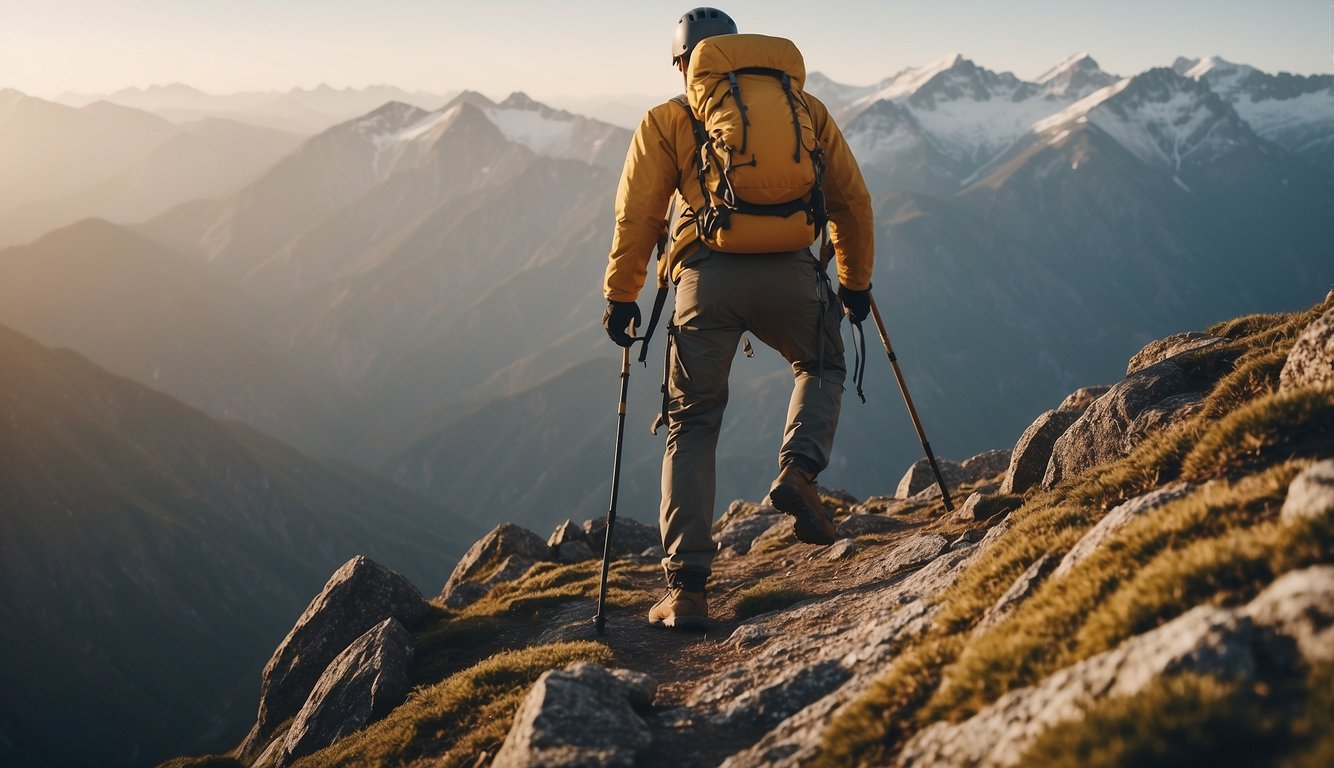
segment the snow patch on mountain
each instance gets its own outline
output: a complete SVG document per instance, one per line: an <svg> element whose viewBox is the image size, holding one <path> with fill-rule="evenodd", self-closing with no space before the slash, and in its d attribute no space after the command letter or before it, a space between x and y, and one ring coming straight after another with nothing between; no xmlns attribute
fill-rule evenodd
<svg viewBox="0 0 1334 768"><path fill-rule="evenodd" d="M538 110L509 108L498 106L483 110L487 117L509 141L520 144L539 154L548 155L559 155L571 142L574 137L575 121L572 117L562 119L557 115L547 115Z"/></svg>
<svg viewBox="0 0 1334 768"><path fill-rule="evenodd" d="M924 67L906 69L895 75L879 90L854 102L853 107L866 106L881 100L893 100L914 93L933 78L957 65L964 60L960 53L952 53Z"/></svg>

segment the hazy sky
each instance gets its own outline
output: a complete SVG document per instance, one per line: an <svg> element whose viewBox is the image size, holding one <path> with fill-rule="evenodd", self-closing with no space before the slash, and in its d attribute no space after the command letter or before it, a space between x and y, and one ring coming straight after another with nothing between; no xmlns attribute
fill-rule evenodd
<svg viewBox="0 0 1334 768"><path fill-rule="evenodd" d="M538 98L603 94L661 94L679 90L679 77L669 66L670 37L677 18L690 6L681 2L495 0L489 3L430 0L0 0L0 85L48 98L65 91L107 92L124 87L179 81L213 92L317 85L354 86L383 83L435 91L469 88L497 96L521 89ZM1265 0L1061 2L1055 0L898 2L838 0L738 0L719 4L746 30L794 38L805 53L809 67L844 82L863 84L956 51L987 67L1032 78L1070 53L1087 50L1108 70L1122 75L1171 62L1175 56L1218 55L1264 68L1309 74L1333 72L1334 0Z"/></svg>

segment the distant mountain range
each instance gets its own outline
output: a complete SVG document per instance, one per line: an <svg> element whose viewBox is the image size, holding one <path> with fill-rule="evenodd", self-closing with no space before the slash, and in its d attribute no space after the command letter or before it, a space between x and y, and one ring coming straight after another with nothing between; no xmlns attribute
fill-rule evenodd
<svg viewBox="0 0 1334 768"><path fill-rule="evenodd" d="M374 85L363 88L334 88L324 83L309 89L297 87L287 91L257 91L226 94L209 94L181 82L142 88L126 88L110 94L89 94L65 93L55 98L57 102L76 107L103 101L151 112L174 122L184 122L209 117L230 119L285 131L309 135L326 129L335 124L371 111L390 101L402 102L428 109L437 109L457 92L433 93L419 90L409 91L386 85Z"/></svg>
<svg viewBox="0 0 1334 768"><path fill-rule="evenodd" d="M243 732L266 653L330 572L354 554L374 552L395 563L427 593L437 588L479 529L432 502L349 465L310 458L240 423L216 421L179 401L104 371L74 352L50 349L0 325L0 496L4 501L0 518L0 634L5 650L0 665L6 693L0 701L0 763L7 765L142 765L183 750L215 749L236 741Z"/></svg>

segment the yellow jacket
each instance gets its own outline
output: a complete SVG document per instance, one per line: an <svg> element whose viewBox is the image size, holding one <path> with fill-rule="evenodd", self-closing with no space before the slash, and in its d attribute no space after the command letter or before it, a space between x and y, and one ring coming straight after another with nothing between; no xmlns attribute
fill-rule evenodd
<svg viewBox="0 0 1334 768"><path fill-rule="evenodd" d="M604 285L604 296L613 301L635 301L647 278L648 265L664 227L664 219L675 194L678 216L669 257L659 269L658 285L679 279L682 262L698 242L693 215L704 203L696 178L697 151L691 123L683 107L670 101L650 109L633 135L618 188L616 203L616 224ZM823 149L825 165L823 183L839 282L853 291L869 288L874 259L874 237L871 199L856 161L826 107L813 96L805 94L816 133Z"/></svg>

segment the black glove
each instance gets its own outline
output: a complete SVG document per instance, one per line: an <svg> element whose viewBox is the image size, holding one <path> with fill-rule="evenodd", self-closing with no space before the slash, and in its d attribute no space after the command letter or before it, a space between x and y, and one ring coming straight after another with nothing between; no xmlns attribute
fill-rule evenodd
<svg viewBox="0 0 1334 768"><path fill-rule="evenodd" d="M632 320L637 326L641 320L640 310L635 302L627 302L609 301L603 316L603 325L610 339L618 345L624 347L629 347L634 343L634 339L626 331Z"/></svg>
<svg viewBox="0 0 1334 768"><path fill-rule="evenodd" d="M837 293L852 322L859 324L865 320L870 311L870 286L865 290L851 290L840 284Z"/></svg>

